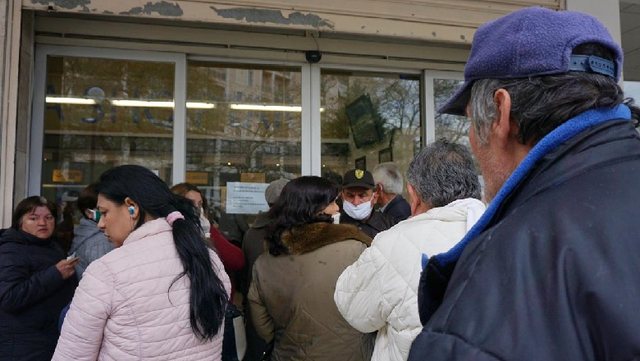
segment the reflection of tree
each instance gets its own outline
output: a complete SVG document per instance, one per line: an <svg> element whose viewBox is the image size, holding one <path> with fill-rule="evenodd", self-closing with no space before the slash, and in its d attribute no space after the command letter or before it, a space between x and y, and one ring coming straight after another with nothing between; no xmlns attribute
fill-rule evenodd
<svg viewBox="0 0 640 361"><path fill-rule="evenodd" d="M253 139L256 141L243 141L242 143L245 151L244 156L244 164L249 168L254 168L258 166L255 161L257 152L257 150L264 146L273 136L275 128L274 123L267 119L265 114L261 122L253 122L248 119L241 123L232 123L231 126L237 128L241 139Z"/></svg>
<svg viewBox="0 0 640 361"><path fill-rule="evenodd" d="M436 137L439 138L443 137L452 142L468 145L468 131L470 123L465 117L436 113L435 121L436 129ZM441 79L435 79L434 84L435 104L436 112L444 104L460 85L462 82L461 80Z"/></svg>
<svg viewBox="0 0 640 361"><path fill-rule="evenodd" d="M416 78L407 80L388 77L353 76L336 74L323 76L321 92L324 96L323 106L326 110L323 115L322 138L344 139L349 137L348 122L345 112L346 107L363 94L368 94L370 98L374 108L382 121L385 134L385 138L389 138L394 131L398 130L405 134L419 134L420 114L419 82Z"/></svg>
<svg viewBox="0 0 640 361"><path fill-rule="evenodd" d="M404 134L419 135L420 114L419 80L408 81L398 80L388 84L379 91L379 108L387 129L392 130L399 129Z"/></svg>

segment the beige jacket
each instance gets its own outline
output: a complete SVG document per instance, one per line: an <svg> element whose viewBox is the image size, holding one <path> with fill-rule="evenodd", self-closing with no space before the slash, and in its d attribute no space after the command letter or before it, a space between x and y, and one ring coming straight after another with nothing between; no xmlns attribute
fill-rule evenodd
<svg viewBox="0 0 640 361"><path fill-rule="evenodd" d="M248 295L251 314L258 334L267 341L275 339L275 345L271 361L319 360L362 361L370 360L373 344L373 335L361 333L350 326L340 314L333 300L336 280L343 270L354 262L372 240L352 225L337 225L326 223L315 223L300 228L283 236L283 242L289 249L290 255L273 256L267 253L260 256L254 265L253 280Z"/></svg>

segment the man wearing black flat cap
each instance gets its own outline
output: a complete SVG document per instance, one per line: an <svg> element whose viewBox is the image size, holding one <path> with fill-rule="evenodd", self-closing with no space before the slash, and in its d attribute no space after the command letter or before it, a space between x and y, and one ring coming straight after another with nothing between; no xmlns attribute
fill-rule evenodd
<svg viewBox="0 0 640 361"><path fill-rule="evenodd" d="M389 229L394 225L394 221L392 217L374 209L377 195L374 191L375 187L373 176L370 171L358 169L353 169L344 174L341 193L342 203L340 214L340 224L355 224L361 231L373 238L380 232Z"/></svg>
<svg viewBox="0 0 640 361"><path fill-rule="evenodd" d="M422 273L418 294L420 315L424 328L412 344L409 361L428 360L535 360L556 361L579 360L637 360L640 356L640 232L637 217L640 194L640 138L634 126L640 117L640 110L627 101L619 85L623 53L600 22L592 16L572 11L556 11L535 7L517 11L481 26L475 33L462 87L440 111L444 113L466 115L471 122L469 141L484 176L487 210L461 242L448 252L431 257Z"/></svg>

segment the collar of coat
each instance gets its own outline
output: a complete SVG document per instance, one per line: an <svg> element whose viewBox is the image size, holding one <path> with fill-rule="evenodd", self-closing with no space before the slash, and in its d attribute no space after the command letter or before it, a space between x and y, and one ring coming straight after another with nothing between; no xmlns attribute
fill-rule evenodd
<svg viewBox="0 0 640 361"><path fill-rule="evenodd" d="M485 230L502 203L545 155L550 153L562 144L588 129L611 120L630 119L631 115L630 109L625 105L621 104L612 108L598 108L586 111L577 116L566 121L544 137L536 144L503 185L482 216L459 243L447 252L432 257L439 266L443 267L456 263L465 247L469 242ZM422 255L423 269L426 265L429 257Z"/></svg>
<svg viewBox="0 0 640 361"><path fill-rule="evenodd" d="M53 236L47 239L42 239L35 236L26 232L12 228L8 228L0 231L0 243L18 243L26 245L47 246L53 242Z"/></svg>
<svg viewBox="0 0 640 361"><path fill-rule="evenodd" d="M282 242L288 249L290 254L296 255L311 252L327 245L347 240L355 240L363 243L368 246L371 244L372 239L352 225L342 224L337 224L318 222L296 227L283 233L282 238Z"/></svg>

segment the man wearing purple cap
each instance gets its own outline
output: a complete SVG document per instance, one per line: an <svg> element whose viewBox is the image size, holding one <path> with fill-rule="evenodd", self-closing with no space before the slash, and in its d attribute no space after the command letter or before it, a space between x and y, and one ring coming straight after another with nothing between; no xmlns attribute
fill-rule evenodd
<svg viewBox="0 0 640 361"><path fill-rule="evenodd" d="M419 311L424 328L413 343L409 360L631 360L640 358L640 235L636 218L640 197L640 138L633 126L640 117L640 110L625 101L618 83L622 66L622 49L611 38L604 26L593 17L576 12L526 8L481 26L475 34L469 59L465 69L465 84L440 111L444 113L466 115L472 122L469 138L486 182L485 196L490 203L485 213L459 244L449 251L426 260L419 287Z"/></svg>

